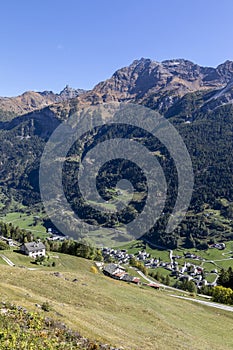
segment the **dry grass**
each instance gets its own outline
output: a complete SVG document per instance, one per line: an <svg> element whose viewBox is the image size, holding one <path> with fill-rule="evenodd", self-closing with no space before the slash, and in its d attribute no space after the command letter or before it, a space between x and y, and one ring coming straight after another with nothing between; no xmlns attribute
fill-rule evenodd
<svg viewBox="0 0 233 350"><path fill-rule="evenodd" d="M63 267L60 271L63 277L56 277L52 271L32 271L1 265L1 278L0 287L1 299L17 303L31 309L35 309L35 303L41 303L47 300L52 306L51 315L65 323L72 328L79 330L82 335L117 346L121 346L125 349L164 349L168 349L221 350L233 349L233 343L232 333L233 314L195 304L184 300L177 300L171 297L165 292L141 288L137 286L113 280L100 274L93 274L90 270L92 263L79 258L60 255L60 262ZM76 278L78 282L71 282Z"/></svg>

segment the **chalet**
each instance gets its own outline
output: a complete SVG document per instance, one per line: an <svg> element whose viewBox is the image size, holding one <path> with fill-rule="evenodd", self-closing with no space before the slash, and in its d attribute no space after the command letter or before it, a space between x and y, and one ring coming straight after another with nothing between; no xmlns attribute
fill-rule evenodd
<svg viewBox="0 0 233 350"><path fill-rule="evenodd" d="M103 269L103 273L108 276L115 279L127 282L138 284L140 283L140 278L134 277L125 272L125 270L123 267L113 263L106 265Z"/></svg>
<svg viewBox="0 0 233 350"><path fill-rule="evenodd" d="M20 247L20 251L24 254L34 258L38 257L45 256L46 252L45 245L41 242L31 242L29 243L25 243Z"/></svg>
<svg viewBox="0 0 233 350"><path fill-rule="evenodd" d="M124 272L125 274L125 270L124 268L119 266L119 265L112 263L110 264L109 264L103 268L103 273L108 276L112 277L117 274Z"/></svg>

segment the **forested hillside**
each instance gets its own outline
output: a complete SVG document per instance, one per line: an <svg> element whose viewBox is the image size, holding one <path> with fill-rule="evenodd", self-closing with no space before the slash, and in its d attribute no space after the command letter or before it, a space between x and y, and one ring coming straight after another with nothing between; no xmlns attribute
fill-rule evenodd
<svg viewBox="0 0 233 350"><path fill-rule="evenodd" d="M233 106L232 102L233 92L232 84L233 74L233 62L227 61L216 69L201 67L184 60L159 63L142 59L116 72L111 79L99 84L91 91L70 100L61 102L45 108L0 124L1 184L2 213L7 212L13 200L31 207L40 201L38 177L40 158L46 142L53 131L61 122L83 107L104 102L121 101L141 104L160 112L175 126L185 142L191 158L194 172L194 189L192 199L186 217L176 230L170 234L165 233L166 224L175 202L177 194L177 174L174 162L164 146L157 139L134 128L124 128L124 125L113 128L105 127L87 135L73 146L64 165L64 189L73 209L87 222L105 226L119 228L119 223L127 223L141 211L146 197L146 181L139 169L125 160L112 161L107 168L102 168L98 178L99 189L105 201L115 196L114 186L122 177L132 181L138 194L130 202L128 208L119 215L111 214L101 216L82 200L78 187L76 175L80 165L70 160L74 156L80 156L81 149L84 154L98 143L111 138L124 137L133 139L149 148L154 153L163 169L168 187L166 204L162 216L146 236L153 242L168 247L183 246L204 248L209 241L233 239L233 193L232 189L233 179L232 171L233 167L232 153L233 149Z"/></svg>

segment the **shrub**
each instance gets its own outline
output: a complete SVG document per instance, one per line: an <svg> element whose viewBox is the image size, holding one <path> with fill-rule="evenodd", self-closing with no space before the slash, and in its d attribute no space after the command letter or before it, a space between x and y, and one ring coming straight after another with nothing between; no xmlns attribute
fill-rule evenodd
<svg viewBox="0 0 233 350"><path fill-rule="evenodd" d="M43 303L41 306L41 309L44 311L49 312L51 309L51 307L48 301L44 302Z"/></svg>
<svg viewBox="0 0 233 350"><path fill-rule="evenodd" d="M8 250L9 249L9 245L5 242L0 240L0 250Z"/></svg>
<svg viewBox="0 0 233 350"><path fill-rule="evenodd" d="M98 272L98 270L96 266L92 265L90 269L91 272L95 274L99 273Z"/></svg>

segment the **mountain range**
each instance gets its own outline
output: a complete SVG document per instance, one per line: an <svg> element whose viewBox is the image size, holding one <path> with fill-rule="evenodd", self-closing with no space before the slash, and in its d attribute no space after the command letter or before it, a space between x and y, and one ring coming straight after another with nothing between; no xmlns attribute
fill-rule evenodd
<svg viewBox="0 0 233 350"><path fill-rule="evenodd" d="M181 59L176 59L159 62L144 58L134 61L127 67L119 69L107 80L98 84L90 91L72 89L67 86L58 94L49 91L41 92L27 92L20 96L12 98L0 98L0 143L1 161L0 165L3 211L8 209L12 199L30 206L40 201L38 185L38 175L39 161L46 141L56 127L64 120L81 108L107 102L115 102L136 103L150 108L160 113L170 120L180 133L188 149L192 160L195 178L193 197L186 218L174 233L169 235L164 232L164 217L159 221L154 229L148 234L153 241L171 247L179 245L192 246L204 246L210 240L223 240L233 238L233 193L232 189L233 179L233 163L231 154L233 150L233 61L226 61L215 68L211 67L202 67L187 60ZM164 161L165 173L168 177L171 172L171 160ZM174 200L175 190L171 188L167 214Z"/></svg>
<svg viewBox="0 0 233 350"><path fill-rule="evenodd" d="M10 116L11 118L17 116L31 112L37 109L42 108L57 102L65 101L69 99L74 98L85 92L85 90L81 89L74 89L66 85L64 89L59 93L57 94L51 91L45 91L41 92L29 91L25 92L21 95L16 97L0 97L0 118L5 119Z"/></svg>
<svg viewBox="0 0 233 350"><path fill-rule="evenodd" d="M139 60L135 60L130 66L119 69L113 74L111 78L96 85L92 90L88 91L81 89L74 89L67 86L58 94L48 91L40 92L28 91L17 97L0 97L0 116L2 120L7 113L11 112L15 115L20 115L49 106L54 111L58 112L61 107L70 109L74 106L93 105L100 103L113 101L128 102L135 102L157 110L163 113L167 113L171 107L178 104L185 95L196 92L202 95L205 102L198 107L209 110L228 103L233 103L233 61L227 61L215 68L209 67L202 67L187 60L181 59L167 60L160 63L149 59L142 58Z"/></svg>

